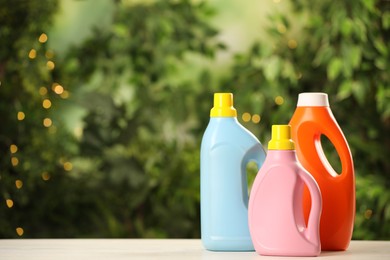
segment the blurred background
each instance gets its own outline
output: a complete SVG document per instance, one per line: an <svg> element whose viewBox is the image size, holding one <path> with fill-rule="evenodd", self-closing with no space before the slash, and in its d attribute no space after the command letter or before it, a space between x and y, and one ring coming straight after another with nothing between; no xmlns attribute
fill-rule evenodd
<svg viewBox="0 0 390 260"><path fill-rule="evenodd" d="M203 1L177 0L114 1L106 0L24 0L14 1L0 0L0 209L0 238L92 238L96 237L183 238L196 238L200 237L199 186L199 152L201 139L208 122L213 92L233 92L239 121L257 136L264 145L269 141L271 124L287 124L295 109L298 93L306 91L328 92L332 110L348 141L353 154L356 173L356 215L353 239L390 239L390 1L380 0L333 1L287 0L248 1L218 0ZM341 168L338 156L330 142L324 137L323 142L328 160L339 173ZM250 183L256 171L250 164L248 170Z"/></svg>

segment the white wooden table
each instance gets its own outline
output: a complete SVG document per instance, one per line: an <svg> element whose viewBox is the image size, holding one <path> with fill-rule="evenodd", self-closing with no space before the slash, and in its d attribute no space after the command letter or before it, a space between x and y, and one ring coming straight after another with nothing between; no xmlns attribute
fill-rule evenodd
<svg viewBox="0 0 390 260"><path fill-rule="evenodd" d="M254 252L211 252L204 249L200 240L196 239L16 239L12 240L0 240L0 260L33 260L35 259L44 260L48 259L53 260L69 259L74 260L83 259L90 260L110 259L114 260L119 259L151 259L155 260L162 259L172 260L179 259L201 259L205 260L210 259L216 260L221 259L225 260L266 259L276 260L281 259L287 260L292 259L331 259L365 260L390 259L390 241L352 241L347 251L333 252L322 252L319 258L315 258L305 257L301 258L289 257L267 257L258 255Z"/></svg>

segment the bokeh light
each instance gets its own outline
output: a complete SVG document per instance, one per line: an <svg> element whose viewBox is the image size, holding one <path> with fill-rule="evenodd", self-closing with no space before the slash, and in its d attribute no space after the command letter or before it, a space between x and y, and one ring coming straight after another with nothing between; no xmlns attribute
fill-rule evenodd
<svg viewBox="0 0 390 260"><path fill-rule="evenodd" d="M284 102L284 98L281 96L277 96L275 99L275 103L278 105L282 105Z"/></svg>
<svg viewBox="0 0 390 260"><path fill-rule="evenodd" d="M18 151L18 147L14 144L11 144L10 147L10 152L13 154L17 152Z"/></svg>
<svg viewBox="0 0 390 260"><path fill-rule="evenodd" d="M57 84L56 84L53 89L53 90L55 93L60 95L61 94L64 92L64 89L61 85Z"/></svg>
<svg viewBox="0 0 390 260"><path fill-rule="evenodd" d="M251 119L251 114L247 112L245 112L244 114L243 112L242 119L244 122L249 122Z"/></svg>
<svg viewBox="0 0 390 260"><path fill-rule="evenodd" d="M16 167L19 163L19 159L16 157L11 157L11 162L12 166Z"/></svg>
<svg viewBox="0 0 390 260"><path fill-rule="evenodd" d="M17 114L17 118L20 122L21 121L25 119L25 113L21 111L20 110Z"/></svg>
<svg viewBox="0 0 390 260"><path fill-rule="evenodd" d="M48 38L48 36L44 33L42 33L39 38L38 40L40 43L44 43L47 42Z"/></svg>
<svg viewBox="0 0 390 260"><path fill-rule="evenodd" d="M35 49L31 49L28 55L29 58L31 59L35 59L36 58L36 54L37 54Z"/></svg>
<svg viewBox="0 0 390 260"><path fill-rule="evenodd" d="M260 115L256 114L255 113L252 117L252 122L256 124L260 122L261 118Z"/></svg>
<svg viewBox="0 0 390 260"><path fill-rule="evenodd" d="M43 172L41 175L41 176L44 181L48 181L51 177L49 173L47 172Z"/></svg>
<svg viewBox="0 0 390 260"><path fill-rule="evenodd" d="M41 88L40 86L39 93L39 94L43 96L47 94L48 91L47 88L42 86Z"/></svg>
<svg viewBox="0 0 390 260"><path fill-rule="evenodd" d="M12 208L14 204L13 200L9 199L7 199L6 202L6 204L8 208Z"/></svg>
<svg viewBox="0 0 390 260"><path fill-rule="evenodd" d="M52 70L55 68L55 63L52 61L47 61L46 65L47 67L47 69Z"/></svg>
<svg viewBox="0 0 390 260"><path fill-rule="evenodd" d="M66 162L63 164L64 170L68 171L71 171L73 168L73 166L71 162Z"/></svg>
<svg viewBox="0 0 390 260"><path fill-rule="evenodd" d="M50 100L48 99L44 99L42 103L43 108L48 109L50 108L52 104Z"/></svg>
<svg viewBox="0 0 390 260"><path fill-rule="evenodd" d="M43 125L46 127L50 127L52 124L52 120L49 118L45 118L43 121Z"/></svg>
<svg viewBox="0 0 390 260"><path fill-rule="evenodd" d="M291 38L288 42L288 46L290 49L294 49L297 48L298 44L296 40L292 39Z"/></svg>
<svg viewBox="0 0 390 260"><path fill-rule="evenodd" d="M20 180L16 180L15 183L15 185L17 189L21 189L23 186L23 182Z"/></svg>
<svg viewBox="0 0 390 260"><path fill-rule="evenodd" d="M18 236L23 236L24 232L24 229L20 227L17 227L16 230L16 234L17 232Z"/></svg>

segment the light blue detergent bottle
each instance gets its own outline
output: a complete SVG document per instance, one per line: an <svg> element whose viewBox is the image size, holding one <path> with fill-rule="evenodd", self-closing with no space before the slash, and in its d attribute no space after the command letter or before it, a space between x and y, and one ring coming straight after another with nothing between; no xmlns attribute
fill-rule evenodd
<svg viewBox="0 0 390 260"><path fill-rule="evenodd" d="M266 154L261 144L258 139L238 122L236 109L233 106L233 95L230 93L214 93L214 106L211 110L210 115L210 121L202 139L201 152L201 236L204 247L209 250L216 251L250 251L254 250L249 231L248 222L248 192L246 170L247 162L254 161L260 169L264 161Z"/></svg>

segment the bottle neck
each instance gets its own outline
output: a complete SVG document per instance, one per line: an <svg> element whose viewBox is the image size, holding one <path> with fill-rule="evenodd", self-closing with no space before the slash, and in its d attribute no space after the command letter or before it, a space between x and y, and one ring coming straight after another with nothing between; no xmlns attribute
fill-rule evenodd
<svg viewBox="0 0 390 260"><path fill-rule="evenodd" d="M329 106L316 106L318 107L310 106L298 106L297 105L296 110L299 110L311 112L315 112L320 111L324 113L325 111L325 113L329 113L331 110Z"/></svg>
<svg viewBox="0 0 390 260"><path fill-rule="evenodd" d="M268 150L267 155L267 160L271 160L273 161L277 160L278 161L282 159L285 160L295 161L297 160L296 155L296 150Z"/></svg>
<svg viewBox="0 0 390 260"><path fill-rule="evenodd" d="M210 121L214 122L225 121L238 122L237 117L210 117Z"/></svg>

